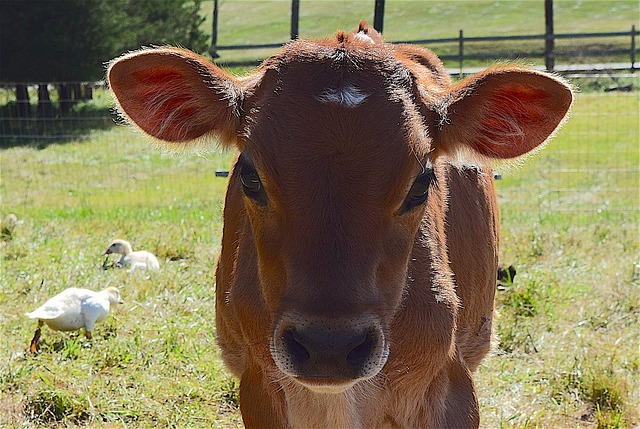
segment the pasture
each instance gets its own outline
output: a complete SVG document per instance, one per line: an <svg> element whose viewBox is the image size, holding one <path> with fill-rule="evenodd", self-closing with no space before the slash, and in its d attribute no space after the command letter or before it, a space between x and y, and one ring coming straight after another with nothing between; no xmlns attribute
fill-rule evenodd
<svg viewBox="0 0 640 429"><path fill-rule="evenodd" d="M458 1L429 1L385 0L384 37L388 41L447 38L458 38L458 31L462 29L466 37L544 34L545 27L544 3L525 0L496 1L490 0ZM239 45L287 42L290 32L291 1L219 1L218 45ZM554 4L554 29L556 33L581 33L629 31L633 23L637 24L640 10L637 2L628 0L587 1L574 0L556 0ZM328 36L339 30L353 30L359 20L364 19L373 24L374 2L358 0L338 0L324 1L302 0L300 4L299 32L301 38L319 38ZM557 39L556 48L559 53L579 48L585 53L585 58L573 59L582 62L612 62L627 61L629 57L593 58L588 55L589 50L618 49L630 46L628 39L590 39ZM464 49L467 54L493 52L534 52L542 50L544 43L540 41L526 41L482 42L470 44ZM266 57L278 50L271 49L253 49L255 50L219 51L221 61L243 61ZM212 32L213 0L203 0L202 7L204 21L201 27L207 34ZM457 42L430 46L438 55L457 54ZM494 60L470 60L466 66L488 66ZM544 64L544 59L522 57L527 63ZM449 67L458 67L457 59L444 64Z"/></svg>
<svg viewBox="0 0 640 429"><path fill-rule="evenodd" d="M215 342L214 311L214 264L219 248L225 179L215 177L215 169L227 169L234 154L213 150L197 154L164 155L128 128L120 126L94 132L82 139L40 147L15 147L1 150L1 214L15 213L21 222L2 248L0 282L0 427L130 427L240 427L236 381L222 366ZM481 404L482 428L579 427L620 428L637 426L640 396L638 344L640 288L640 262L638 244L638 94L608 94L579 92L572 118L549 146L518 169L501 169L504 178L497 183L502 216L501 260L518 268L514 283L498 287L495 351L478 370L476 380ZM93 342L80 335L53 332L44 327L40 353L32 355L26 350L36 325L24 316L54 294L71 285L97 290L107 286L119 286L125 304L95 330ZM153 251L161 261L161 271L149 274L104 268L104 249L116 237L127 238L136 249Z"/></svg>

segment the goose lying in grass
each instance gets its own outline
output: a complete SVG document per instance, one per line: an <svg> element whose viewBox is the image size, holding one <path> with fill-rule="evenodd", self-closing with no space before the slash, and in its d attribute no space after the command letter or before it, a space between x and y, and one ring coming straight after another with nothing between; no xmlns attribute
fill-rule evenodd
<svg viewBox="0 0 640 429"><path fill-rule="evenodd" d="M25 315L32 319L38 319L38 326L30 345L30 351L35 353L40 338L42 325L46 323L51 329L59 331L74 331L84 328L86 337L91 339L95 323L103 321L114 307L123 303L119 291L116 287L109 287L99 292L78 288L69 288L51 298L44 304L32 312Z"/></svg>
<svg viewBox="0 0 640 429"><path fill-rule="evenodd" d="M159 263L156 257L148 251L133 251L131 245L127 240L117 239L113 241L103 255L108 255L114 253L122 255L116 265L119 267L129 268L129 271L142 270L155 270L159 269Z"/></svg>

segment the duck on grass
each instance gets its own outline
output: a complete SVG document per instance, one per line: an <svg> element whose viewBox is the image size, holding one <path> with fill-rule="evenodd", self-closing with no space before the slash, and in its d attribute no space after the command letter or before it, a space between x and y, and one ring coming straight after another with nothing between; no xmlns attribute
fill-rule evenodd
<svg viewBox="0 0 640 429"><path fill-rule="evenodd" d="M158 260L153 254L147 251L133 251L131 244L127 241L122 239L115 239L109 246L103 255L116 254L122 255L116 264L116 267L129 269L127 271L146 270L158 270L160 267Z"/></svg>
<svg viewBox="0 0 640 429"><path fill-rule="evenodd" d="M84 328L86 337L92 340L92 332L96 323L103 321L117 305L124 303L117 287L108 287L98 292L80 288L68 288L51 298L34 311L25 315L32 319L38 319L38 325L29 348L32 353L36 352L41 335L41 327L46 323L52 330L63 331L75 331Z"/></svg>

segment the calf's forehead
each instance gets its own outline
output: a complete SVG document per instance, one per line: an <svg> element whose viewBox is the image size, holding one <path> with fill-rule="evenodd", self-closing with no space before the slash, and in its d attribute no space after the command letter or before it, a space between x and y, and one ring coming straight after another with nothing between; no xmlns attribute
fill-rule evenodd
<svg viewBox="0 0 640 429"><path fill-rule="evenodd" d="M331 168L337 174L341 166L365 172L375 170L379 180L387 180L398 175L398 169L416 169L424 162L429 149L428 131L414 97L412 76L400 61L383 53L351 52L335 49L332 54L325 51L315 57L306 52L304 58L289 55L267 65L263 80L249 109L246 124L247 151L263 169L272 170L276 176L283 167L287 171L315 168L324 169Z"/></svg>

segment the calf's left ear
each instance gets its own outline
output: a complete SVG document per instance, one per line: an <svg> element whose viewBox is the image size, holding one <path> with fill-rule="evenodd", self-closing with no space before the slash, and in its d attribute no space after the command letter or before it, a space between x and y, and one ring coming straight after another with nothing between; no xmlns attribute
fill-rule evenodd
<svg viewBox="0 0 640 429"><path fill-rule="evenodd" d="M223 143L232 144L236 142L243 94L241 86L236 79L203 58L185 49L167 47L137 51L123 56L111 62L107 74L110 88L123 115L144 132L154 138L178 147L188 144L208 135L217 135Z"/></svg>
<svg viewBox="0 0 640 429"><path fill-rule="evenodd" d="M446 95L440 107L440 123L434 134L436 147L449 155L462 161L473 160L504 160L515 159L540 147L550 138L563 122L573 101L573 94L569 85L559 78L529 69L510 67L496 67L474 76L452 87Z"/></svg>

